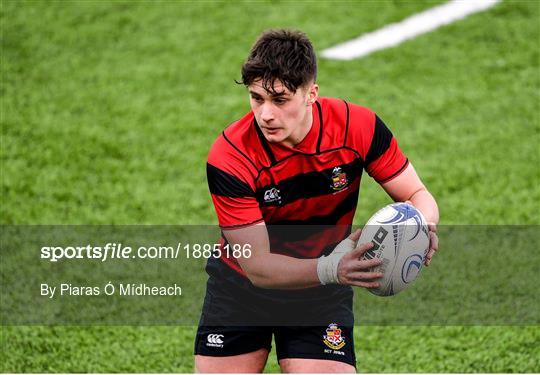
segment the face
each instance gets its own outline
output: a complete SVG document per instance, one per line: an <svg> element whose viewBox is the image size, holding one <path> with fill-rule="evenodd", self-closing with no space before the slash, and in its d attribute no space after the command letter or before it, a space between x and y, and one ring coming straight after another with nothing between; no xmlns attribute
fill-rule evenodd
<svg viewBox="0 0 540 375"><path fill-rule="evenodd" d="M286 145L292 147L299 143L310 130L312 119L312 105L317 98L318 88L317 84L311 84L304 88L298 88L294 94L289 90L280 82L276 81L274 85L275 95L267 91L262 87L262 80L257 80L248 86L250 97L250 105L259 126L266 139L270 142L278 142Z"/></svg>

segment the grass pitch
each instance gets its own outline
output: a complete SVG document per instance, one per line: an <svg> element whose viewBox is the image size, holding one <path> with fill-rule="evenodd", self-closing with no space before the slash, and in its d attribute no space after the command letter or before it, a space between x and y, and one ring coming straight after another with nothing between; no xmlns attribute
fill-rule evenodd
<svg viewBox="0 0 540 375"><path fill-rule="evenodd" d="M233 83L251 44L262 30L272 27L295 27L308 33L318 51L427 8L438 2L196 2L174 3L116 2L18 2L4 0L1 5L1 150L2 224L216 224L216 220L206 186L204 167L209 146L223 128L248 110L246 91ZM539 225L540 178L539 63L540 10L534 1L504 1L494 8L363 59L349 62L319 61L319 82L323 96L337 96L372 108L386 121L440 205L442 224ZM0 369L5 372L192 372L193 327L50 327L2 327ZM538 327L366 327L355 330L359 372L538 372ZM375 183L364 177L356 221L359 225L389 200ZM502 261L478 272L494 274L506 265ZM272 352L267 372L279 370ZM427 272L438 272L436 259Z"/></svg>

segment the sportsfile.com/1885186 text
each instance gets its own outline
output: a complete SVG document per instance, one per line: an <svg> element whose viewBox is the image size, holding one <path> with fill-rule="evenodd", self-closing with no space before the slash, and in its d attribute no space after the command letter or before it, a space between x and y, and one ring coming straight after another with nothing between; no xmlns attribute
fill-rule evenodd
<svg viewBox="0 0 540 375"><path fill-rule="evenodd" d="M83 246L43 246L40 250L40 259L52 262L57 262L63 260L83 259L100 261L102 262L113 259L123 260L132 259L180 259L185 257L187 259L197 259L201 258L208 259L212 257L217 258L225 257L228 258L247 258L251 257L252 250L250 244L228 244L222 245L218 243L214 244L204 243L179 243L175 246L139 246L137 247L125 246L121 243L115 243L111 242L101 246L94 246L90 244Z"/></svg>

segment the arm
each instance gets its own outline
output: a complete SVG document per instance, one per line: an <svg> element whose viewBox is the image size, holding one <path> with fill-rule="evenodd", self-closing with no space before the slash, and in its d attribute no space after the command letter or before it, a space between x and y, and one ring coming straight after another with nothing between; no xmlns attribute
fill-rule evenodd
<svg viewBox="0 0 540 375"><path fill-rule="evenodd" d="M408 201L419 210L425 217L429 227L430 233L430 250L426 257L425 265L428 266L435 252L438 248L437 225L439 221L439 212L437 204L434 198L421 181L411 163L403 172L389 182L381 184L385 191L391 196L394 201Z"/></svg>
<svg viewBox="0 0 540 375"><path fill-rule="evenodd" d="M223 230L224 234L230 244L250 244L253 250L250 258L238 258L238 262L254 285L262 288L281 289L298 289L314 287L322 284L318 274L318 264L321 258L315 259L299 259L278 254L271 253L267 229L264 223L232 230ZM360 256L372 246L372 244L365 244L355 248L361 232L357 231L348 238L349 242L342 242L343 246L351 246L344 251L339 258L334 258L338 264L337 275L339 283L365 287L377 287L378 283L372 280L382 276L382 274L366 271L380 263L378 259L363 261L359 260Z"/></svg>
<svg viewBox="0 0 540 375"><path fill-rule="evenodd" d="M225 133L216 140L210 151L207 166L207 172L209 188L223 234L231 245L250 245L252 250L250 258L239 258L238 263L254 285L264 288L283 289L297 289L313 287L322 284L339 283L367 287L377 287L373 279L381 276L372 272L361 272L377 265L369 261L360 261L358 257L370 247L355 247L359 236L342 241L330 255L316 259L302 259L271 253L270 243L266 226L262 221L263 217L256 195L255 179L258 172L251 163L246 163L246 155L239 152L226 137Z"/></svg>

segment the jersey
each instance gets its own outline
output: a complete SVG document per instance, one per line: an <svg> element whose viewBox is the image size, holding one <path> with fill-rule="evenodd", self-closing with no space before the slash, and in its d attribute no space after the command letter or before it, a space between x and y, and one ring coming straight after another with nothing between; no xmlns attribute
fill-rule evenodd
<svg viewBox="0 0 540 375"><path fill-rule="evenodd" d="M399 148L395 137L379 117L369 109L338 99L321 97L312 106L313 121L311 128L303 140L294 147L268 142L260 129L252 112L227 127L212 146L208 156L207 173L209 188L221 229L230 229L252 225L264 221L268 228L271 252L301 258L317 258L330 252L350 231L357 205L362 174L364 170L381 185L399 175L408 166L408 160ZM235 259L222 257L222 261L241 275L246 276ZM222 237L222 244L227 242Z"/></svg>

